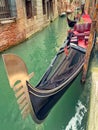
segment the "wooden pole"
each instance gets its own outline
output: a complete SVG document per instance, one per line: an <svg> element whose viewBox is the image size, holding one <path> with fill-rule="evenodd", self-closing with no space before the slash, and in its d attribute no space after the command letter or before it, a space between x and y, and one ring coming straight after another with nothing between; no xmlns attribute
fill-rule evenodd
<svg viewBox="0 0 98 130"><path fill-rule="evenodd" d="M85 2L85 6L87 13L89 12L90 2L90 0L86 0Z"/></svg>
<svg viewBox="0 0 98 130"><path fill-rule="evenodd" d="M85 82L87 73L89 61L92 48L92 45L94 37L95 27L95 23L92 23L91 31L90 34L89 38L88 45L86 53L85 60L83 68L82 81L83 84Z"/></svg>
<svg viewBox="0 0 98 130"><path fill-rule="evenodd" d="M98 6L98 5L97 5L95 9L93 8L95 10L92 11L94 11L92 19L93 19L92 22L91 30L88 42L88 45L85 58L85 62L83 68L82 81L82 83L84 83L86 79L87 72L89 63L90 56L93 44L92 46L94 38L94 35L97 27L96 26L97 21L96 23L97 20L98 10L97 6Z"/></svg>

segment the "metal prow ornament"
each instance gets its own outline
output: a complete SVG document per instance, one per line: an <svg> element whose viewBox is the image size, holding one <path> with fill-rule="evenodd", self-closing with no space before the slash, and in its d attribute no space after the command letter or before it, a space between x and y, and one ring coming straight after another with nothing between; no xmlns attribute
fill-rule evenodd
<svg viewBox="0 0 98 130"><path fill-rule="evenodd" d="M3 59L7 74L10 86L14 91L15 93L16 99L17 97L17 102L19 105L19 107L21 111L21 113L24 119L29 113L34 117L34 113L32 109L31 102L29 97L28 90L26 86L26 82L27 80L29 81L34 75L33 71L31 74L28 74L27 68L25 64L21 58L16 55L12 54L3 54Z"/></svg>

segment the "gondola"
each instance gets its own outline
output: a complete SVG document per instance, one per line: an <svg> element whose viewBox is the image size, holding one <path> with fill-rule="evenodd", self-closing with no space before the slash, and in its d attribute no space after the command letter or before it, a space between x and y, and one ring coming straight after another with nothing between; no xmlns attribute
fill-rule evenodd
<svg viewBox="0 0 98 130"><path fill-rule="evenodd" d="M69 28L70 26L72 29L77 22L76 20L70 20L66 14L66 16Z"/></svg>
<svg viewBox="0 0 98 130"><path fill-rule="evenodd" d="M64 12L62 12L58 15L61 17L65 17L66 15L66 13Z"/></svg>
<svg viewBox="0 0 98 130"><path fill-rule="evenodd" d="M74 13L73 12L73 10L72 9L68 9L65 11L67 15Z"/></svg>
<svg viewBox="0 0 98 130"><path fill-rule="evenodd" d="M10 85L13 89L15 91L15 95L17 99L17 101L22 112L21 112L24 118L26 116L30 113L33 119L36 123L40 123L44 121L53 107L58 101L70 86L78 75L82 70L83 64L84 66L84 61L86 52L87 44L83 38L82 41L83 42L76 41L78 42L71 42L71 39L75 37L69 34L63 45L58 52L52 61L49 67L46 72L43 76L38 84L34 87L33 87L29 81L29 80L33 75L33 73L29 74L28 73L27 68L25 64L21 58L16 55L12 54L5 54L3 55L3 59L7 73Z"/></svg>

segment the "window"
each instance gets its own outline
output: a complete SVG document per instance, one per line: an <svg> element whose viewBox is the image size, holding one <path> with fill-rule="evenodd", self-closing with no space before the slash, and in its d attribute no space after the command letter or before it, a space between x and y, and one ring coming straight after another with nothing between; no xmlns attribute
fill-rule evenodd
<svg viewBox="0 0 98 130"><path fill-rule="evenodd" d="M34 16L38 15L37 14L37 10L36 5L37 7L36 2L36 0L25 0L26 12L26 13L28 19L33 17Z"/></svg>
<svg viewBox="0 0 98 130"><path fill-rule="evenodd" d="M15 0L0 0L0 19L7 18L16 17L17 13L16 12L16 5Z"/></svg>
<svg viewBox="0 0 98 130"><path fill-rule="evenodd" d="M43 14L46 14L46 7L45 0L42 0L42 4L43 10Z"/></svg>
<svg viewBox="0 0 98 130"><path fill-rule="evenodd" d="M27 0L25 1L26 7L26 14L28 19L32 17L33 16L32 11L32 4L31 0Z"/></svg>

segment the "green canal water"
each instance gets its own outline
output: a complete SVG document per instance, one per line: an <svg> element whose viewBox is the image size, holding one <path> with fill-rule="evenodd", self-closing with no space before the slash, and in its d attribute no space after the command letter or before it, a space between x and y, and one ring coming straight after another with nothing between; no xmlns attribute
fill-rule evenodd
<svg viewBox="0 0 98 130"><path fill-rule="evenodd" d="M25 119L22 119L22 117L15 98L13 90L10 88L5 70L2 58L2 54L8 53L12 53L16 54L22 58L26 64L28 69L29 74L33 71L35 74L31 81L32 85L36 85L48 67L59 48L63 43L66 37L68 28L65 18L57 18L56 20L43 30L40 32L35 34L34 36L27 40L23 43L12 48L7 50L0 54L0 130L86 130L87 118L89 100L90 86L90 79L91 81L90 70L89 72L85 86L81 85L80 81L81 79L81 73L67 91L53 108L43 123L38 125L32 119L30 115Z"/></svg>

